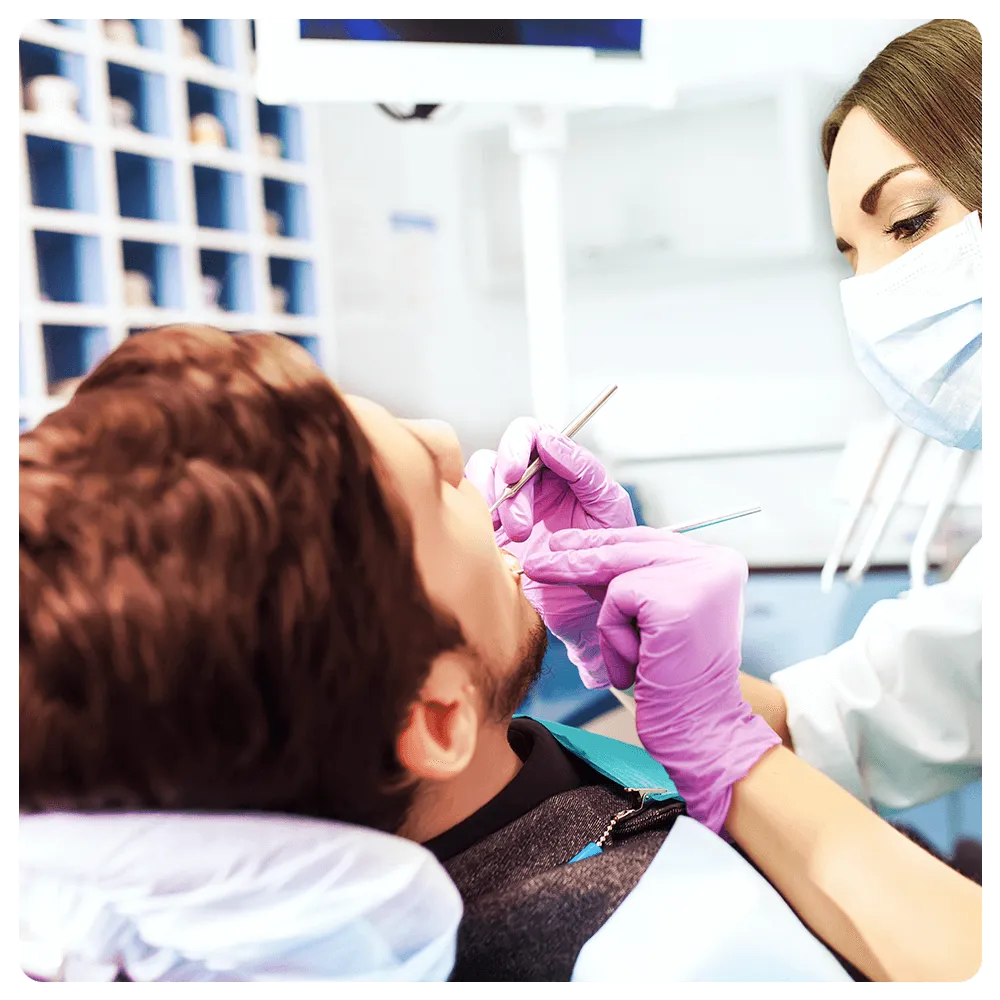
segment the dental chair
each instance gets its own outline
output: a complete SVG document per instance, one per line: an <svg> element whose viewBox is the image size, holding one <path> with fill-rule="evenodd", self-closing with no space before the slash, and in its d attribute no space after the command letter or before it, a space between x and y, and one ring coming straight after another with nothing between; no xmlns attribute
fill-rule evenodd
<svg viewBox="0 0 1000 1000"><path fill-rule="evenodd" d="M47 981L444 981L452 970L462 906L458 891L436 859L421 846L394 836L344 824L277 815L211 815L152 813L45 813L20 817L20 968L32 979Z"/></svg>
<svg viewBox="0 0 1000 1000"><path fill-rule="evenodd" d="M202 814L140 813L51 813L20 816L20 964L28 978L44 981L273 981L447 981L454 966L462 900L445 870L428 851L416 843L361 827L273 814ZM580 953L572 975L575 981L607 982L738 981L847 981L849 977L832 954L807 931L773 888L737 853L704 827L683 816L640 882ZM654 962L632 961L636 956L659 956Z"/></svg>

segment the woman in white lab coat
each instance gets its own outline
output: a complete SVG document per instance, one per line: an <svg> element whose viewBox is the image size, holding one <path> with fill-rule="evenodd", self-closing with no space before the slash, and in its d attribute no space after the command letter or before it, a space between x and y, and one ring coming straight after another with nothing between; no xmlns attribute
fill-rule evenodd
<svg viewBox="0 0 1000 1000"><path fill-rule="evenodd" d="M856 273L841 284L843 308L856 360L892 411L907 425L954 448L981 449L982 266L981 247L981 36L969 21L936 19L896 39L877 56L827 119L822 132L832 220L838 246ZM776 672L768 683L746 675L740 678L745 698L798 755L867 803L896 810L951 792L982 775L982 611L983 551L979 542L947 581L874 605L850 640L826 655Z"/></svg>

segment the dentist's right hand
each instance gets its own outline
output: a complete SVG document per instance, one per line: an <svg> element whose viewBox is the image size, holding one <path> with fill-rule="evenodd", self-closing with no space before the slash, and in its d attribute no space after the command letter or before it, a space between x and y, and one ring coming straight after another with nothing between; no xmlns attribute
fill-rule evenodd
<svg viewBox="0 0 1000 1000"><path fill-rule="evenodd" d="M620 690L635 685L636 725L642 744L667 770L687 804L689 814L718 834L724 826L731 802L732 788L781 739L743 701L739 681L744 588L747 577L747 562L736 552L661 530L637 527L620 529L564 530L551 535L548 546L529 553L521 564L526 575L537 582L607 588L597 620L600 646L611 683Z"/></svg>

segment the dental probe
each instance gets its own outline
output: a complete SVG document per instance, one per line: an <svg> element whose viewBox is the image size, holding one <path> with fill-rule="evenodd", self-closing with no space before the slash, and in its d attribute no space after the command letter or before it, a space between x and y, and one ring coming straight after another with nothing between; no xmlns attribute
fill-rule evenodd
<svg viewBox="0 0 1000 1000"><path fill-rule="evenodd" d="M701 520L669 526L662 530L678 533L683 533L725 522L759 512L763 509L758 505L731 513Z"/></svg>
<svg viewBox="0 0 1000 1000"><path fill-rule="evenodd" d="M562 431L563 435L572 438L604 404L617 389L617 385L613 384L609 386L568 425ZM544 467L539 457L529 464L522 477L515 483L507 487L497 499L490 509L491 514L495 512L501 503L513 496Z"/></svg>

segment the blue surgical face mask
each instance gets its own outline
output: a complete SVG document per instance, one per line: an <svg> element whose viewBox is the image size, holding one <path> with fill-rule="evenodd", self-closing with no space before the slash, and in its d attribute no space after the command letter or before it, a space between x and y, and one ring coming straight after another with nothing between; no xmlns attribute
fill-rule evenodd
<svg viewBox="0 0 1000 1000"><path fill-rule="evenodd" d="M972 212L959 223L949 227L875 272L841 281L841 299L854 354L860 368L890 408L904 423L950 447L980 450L982 442L982 266L981 227L978 213Z"/></svg>

